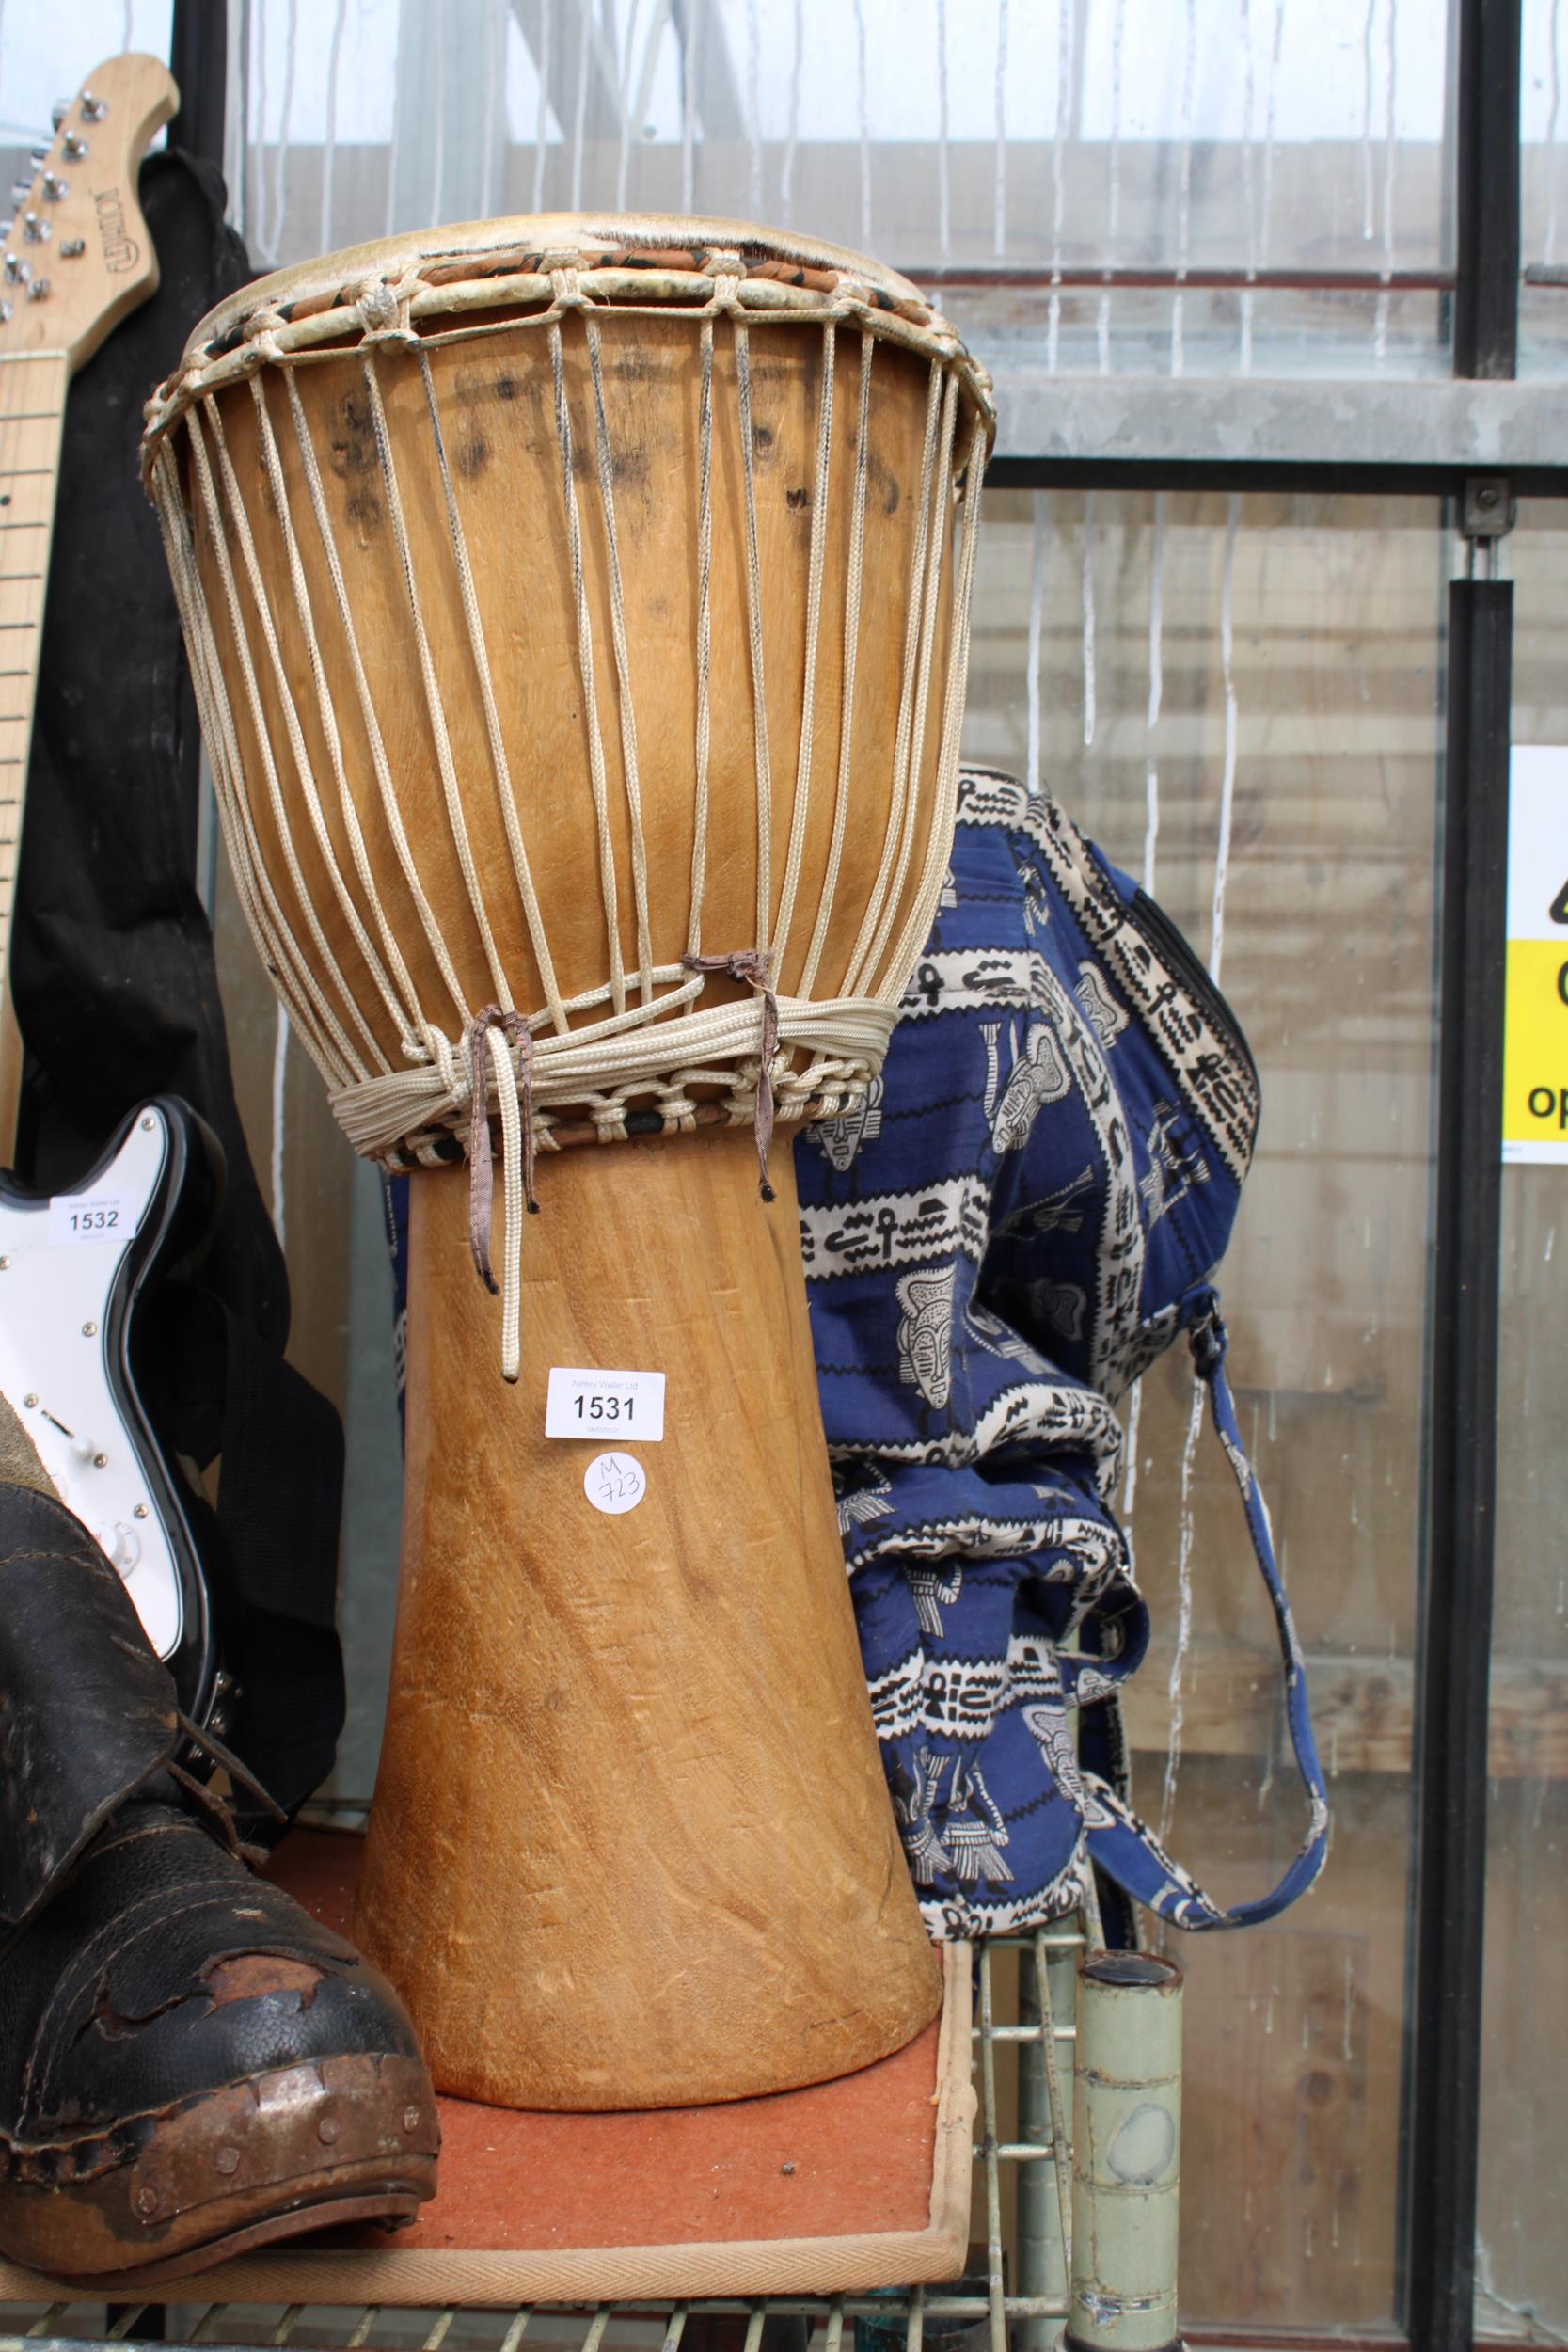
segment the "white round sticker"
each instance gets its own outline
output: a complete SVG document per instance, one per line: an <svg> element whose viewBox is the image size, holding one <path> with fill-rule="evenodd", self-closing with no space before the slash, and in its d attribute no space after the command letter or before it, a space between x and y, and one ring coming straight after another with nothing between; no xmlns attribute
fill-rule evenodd
<svg viewBox="0 0 1568 2352"><path fill-rule="evenodd" d="M617 1516L637 1507L646 1492L646 1479L641 1464L633 1457L620 1452L608 1452L595 1456L585 1471L583 1485L588 1500L597 1511Z"/></svg>

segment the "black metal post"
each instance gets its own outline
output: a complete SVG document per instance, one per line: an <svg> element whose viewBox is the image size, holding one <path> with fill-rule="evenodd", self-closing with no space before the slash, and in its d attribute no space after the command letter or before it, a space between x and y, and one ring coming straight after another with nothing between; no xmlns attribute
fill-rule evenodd
<svg viewBox="0 0 1568 2352"><path fill-rule="evenodd" d="M1519 137L1522 0L1460 0L1456 115L1456 278L1453 317L1453 373L1462 377L1499 379L1515 375L1520 255Z"/></svg>
<svg viewBox="0 0 1568 2352"><path fill-rule="evenodd" d="M1450 584L1440 968L1437 1165L1427 1477L1427 1567L1418 1654L1415 2005L1407 2172L1406 2321L1413 2352L1465 2352L1472 2342L1487 1799L1487 1755L1496 1448L1504 975L1513 587L1509 581L1465 580Z"/></svg>
<svg viewBox="0 0 1568 2352"><path fill-rule="evenodd" d="M180 90L180 106L168 128L168 144L222 166L224 144L227 70L227 0L173 0L169 65Z"/></svg>

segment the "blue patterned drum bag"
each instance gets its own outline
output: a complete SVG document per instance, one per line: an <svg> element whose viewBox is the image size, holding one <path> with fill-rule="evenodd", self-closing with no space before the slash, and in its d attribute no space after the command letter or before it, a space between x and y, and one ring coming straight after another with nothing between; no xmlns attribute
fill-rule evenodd
<svg viewBox="0 0 1568 2352"><path fill-rule="evenodd" d="M878 1081L863 1111L804 1129L796 1147L805 1265L823 1411L864 1661L890 1788L927 1925L944 1938L1001 1931L1053 1918L1080 1902L1089 1862L1161 1915L1188 1928L1228 1927L1272 1916L1312 1883L1327 1851L1327 1803L1307 1712L1303 1668L1259 1492L1242 1450L1224 1369L1225 1335L1210 1277L1227 1246L1259 1120L1258 1073L1236 1021L1167 917L1084 838L1052 799L990 771L965 774L950 875ZM1122 1449L1114 1406L1145 1368L1184 1331L1234 1471L1279 1629L1290 1732L1311 1807L1305 1844L1271 1895L1227 1910L1211 1900L1128 1808L1115 1693L1146 1652L1149 1626L1109 1500Z"/></svg>

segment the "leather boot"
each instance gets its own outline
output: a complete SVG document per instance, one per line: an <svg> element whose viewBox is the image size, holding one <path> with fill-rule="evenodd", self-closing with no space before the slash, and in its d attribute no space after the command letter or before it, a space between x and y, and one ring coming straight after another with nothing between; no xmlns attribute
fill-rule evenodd
<svg viewBox="0 0 1568 2352"><path fill-rule="evenodd" d="M434 2190L438 2133L435 2099L407 2019L391 1989L346 1943L251 1871L218 1801L186 1772L171 1680L149 1644L116 1571L53 1490L0 1399L0 2251L74 2285L103 2290L148 2283L331 2221L405 2221Z"/></svg>

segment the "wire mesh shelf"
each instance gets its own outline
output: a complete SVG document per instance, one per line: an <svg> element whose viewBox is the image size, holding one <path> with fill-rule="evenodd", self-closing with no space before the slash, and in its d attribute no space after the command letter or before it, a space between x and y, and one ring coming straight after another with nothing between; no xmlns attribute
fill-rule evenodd
<svg viewBox="0 0 1568 2352"><path fill-rule="evenodd" d="M980 2099L975 2149L977 2218L984 2220L984 2263L953 2288L914 2287L855 2295L677 2303L605 2301L593 2308L531 2304L509 2311L451 2304L439 2309L138 2301L106 2305L102 2297L0 2307L0 2352L156 2342L219 2352L241 2346L287 2345L308 2352L841 2352L848 2331L874 2322L879 2346L921 2352L927 2320L960 2325L962 2344L995 2352L1048 2352L1067 2316L1070 2253L1070 2064L1064 2070L1060 2050L1074 2042L1077 1957L1100 1937L1098 1915L1080 1915L1060 1925L977 1946L974 2059ZM1016 2108L1016 2136L1003 2132Z"/></svg>

